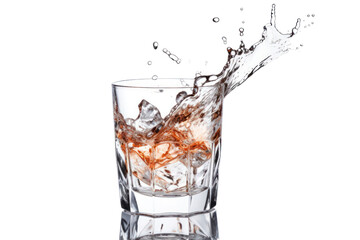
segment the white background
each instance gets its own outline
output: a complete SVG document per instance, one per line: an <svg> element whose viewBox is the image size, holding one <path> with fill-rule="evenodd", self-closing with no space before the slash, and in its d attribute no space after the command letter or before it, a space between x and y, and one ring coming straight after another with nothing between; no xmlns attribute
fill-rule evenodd
<svg viewBox="0 0 360 240"><path fill-rule="evenodd" d="M260 39L263 24L268 23L272 1L165 1L75 0L49 1L1 0L0 5L0 239L8 240L33 239L70 239L118 239L121 209L119 203L112 117L111 81L127 78L159 76L190 77L198 70L216 73L222 68L226 57L221 37L226 35L230 46L239 46L238 28L245 19L245 43L249 45ZM306 18L307 14L315 13L314 25L299 34L304 47L271 63L226 98L224 109L223 149L220 173L220 187L217 208L221 240L244 239L360 239L360 106L358 59L359 50L358 13L355 1L342 1L335 4L328 1L283 1L276 1L279 30L287 31L293 27L297 17ZM184 63L176 65L160 53L162 47L166 47L182 58ZM150 46L155 39L160 43L159 49L155 52ZM217 25L210 20L216 16L221 18ZM145 65L148 60L154 61L152 66ZM210 63L204 68L205 59Z"/></svg>

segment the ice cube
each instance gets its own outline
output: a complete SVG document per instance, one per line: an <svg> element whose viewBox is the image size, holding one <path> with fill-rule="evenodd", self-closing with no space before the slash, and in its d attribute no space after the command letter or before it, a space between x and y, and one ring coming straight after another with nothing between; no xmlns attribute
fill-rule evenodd
<svg viewBox="0 0 360 240"><path fill-rule="evenodd" d="M152 129L163 121L160 112L156 107L145 100L142 100L139 105L139 115L135 121L134 120L134 125L138 131L145 132L146 132Z"/></svg>

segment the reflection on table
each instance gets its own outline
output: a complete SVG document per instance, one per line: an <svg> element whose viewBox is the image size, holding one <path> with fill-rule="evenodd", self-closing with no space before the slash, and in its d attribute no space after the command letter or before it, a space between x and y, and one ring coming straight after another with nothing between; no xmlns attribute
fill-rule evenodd
<svg viewBox="0 0 360 240"><path fill-rule="evenodd" d="M216 211L214 209L206 212L180 216L176 215L158 216L144 215L131 213L127 211L123 211L122 214L120 230L120 240L154 240L158 239L160 240L169 239L180 240L184 239L203 240L218 240L218 228Z"/></svg>

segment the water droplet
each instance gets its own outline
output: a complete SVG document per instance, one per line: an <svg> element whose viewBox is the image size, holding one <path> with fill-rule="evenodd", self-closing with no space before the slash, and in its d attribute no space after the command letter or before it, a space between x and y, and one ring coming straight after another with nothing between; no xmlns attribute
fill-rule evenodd
<svg viewBox="0 0 360 240"><path fill-rule="evenodd" d="M303 44L300 44L301 47L303 47Z"/></svg>
<svg viewBox="0 0 360 240"><path fill-rule="evenodd" d="M311 24L314 24L314 22L311 22Z"/></svg>
<svg viewBox="0 0 360 240"><path fill-rule="evenodd" d="M167 54L171 53L165 48L164 47L162 51Z"/></svg>
<svg viewBox="0 0 360 240"><path fill-rule="evenodd" d="M217 17L215 17L211 20L214 20L212 21L216 23L220 21L221 20Z"/></svg>
<svg viewBox="0 0 360 240"><path fill-rule="evenodd" d="M158 78L158 76L157 75L153 75L152 78L153 80L157 80Z"/></svg>
<svg viewBox="0 0 360 240"><path fill-rule="evenodd" d="M240 27L242 28L239 28L240 36L243 36L244 34L244 28Z"/></svg>
<svg viewBox="0 0 360 240"><path fill-rule="evenodd" d="M152 61L148 61L147 63L148 65L152 65Z"/></svg>
<svg viewBox="0 0 360 240"><path fill-rule="evenodd" d="M177 104L180 104L183 99L187 96L187 92L185 91L181 91L183 92L179 92L176 97L176 100Z"/></svg>
<svg viewBox="0 0 360 240"><path fill-rule="evenodd" d="M158 47L158 42L154 41L156 42L153 42L153 48L156 50Z"/></svg>
<svg viewBox="0 0 360 240"><path fill-rule="evenodd" d="M224 35L222 38L224 44L227 44L227 39Z"/></svg>
<svg viewBox="0 0 360 240"><path fill-rule="evenodd" d="M246 21L242 21L242 24L246 23L244 22Z"/></svg>
<svg viewBox="0 0 360 240"><path fill-rule="evenodd" d="M163 89L159 89L159 92L163 92L164 90Z"/></svg>
<svg viewBox="0 0 360 240"><path fill-rule="evenodd" d="M310 17L310 14L307 14L307 17Z"/></svg>
<svg viewBox="0 0 360 240"><path fill-rule="evenodd" d="M310 15L313 17L315 17L315 14Z"/></svg>
<svg viewBox="0 0 360 240"><path fill-rule="evenodd" d="M304 27L305 28L307 28L306 24Z"/></svg>
<svg viewBox="0 0 360 240"><path fill-rule="evenodd" d="M310 27L312 25L308 24L307 26Z"/></svg>
<svg viewBox="0 0 360 240"><path fill-rule="evenodd" d="M179 59L175 62L178 64L182 63L181 62L181 59Z"/></svg>
<svg viewBox="0 0 360 240"><path fill-rule="evenodd" d="M243 7L242 8L241 6L240 11L243 11Z"/></svg>

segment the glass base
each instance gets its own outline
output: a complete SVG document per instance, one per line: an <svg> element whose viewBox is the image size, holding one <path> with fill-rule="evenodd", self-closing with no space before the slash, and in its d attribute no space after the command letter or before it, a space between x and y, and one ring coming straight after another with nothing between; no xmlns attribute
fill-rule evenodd
<svg viewBox="0 0 360 240"><path fill-rule="evenodd" d="M181 215L155 216L131 213L125 210L122 214L120 236L120 240L156 240L173 239L179 240L183 239L204 240L218 240L218 228L216 212L214 209L209 211L195 214Z"/></svg>

